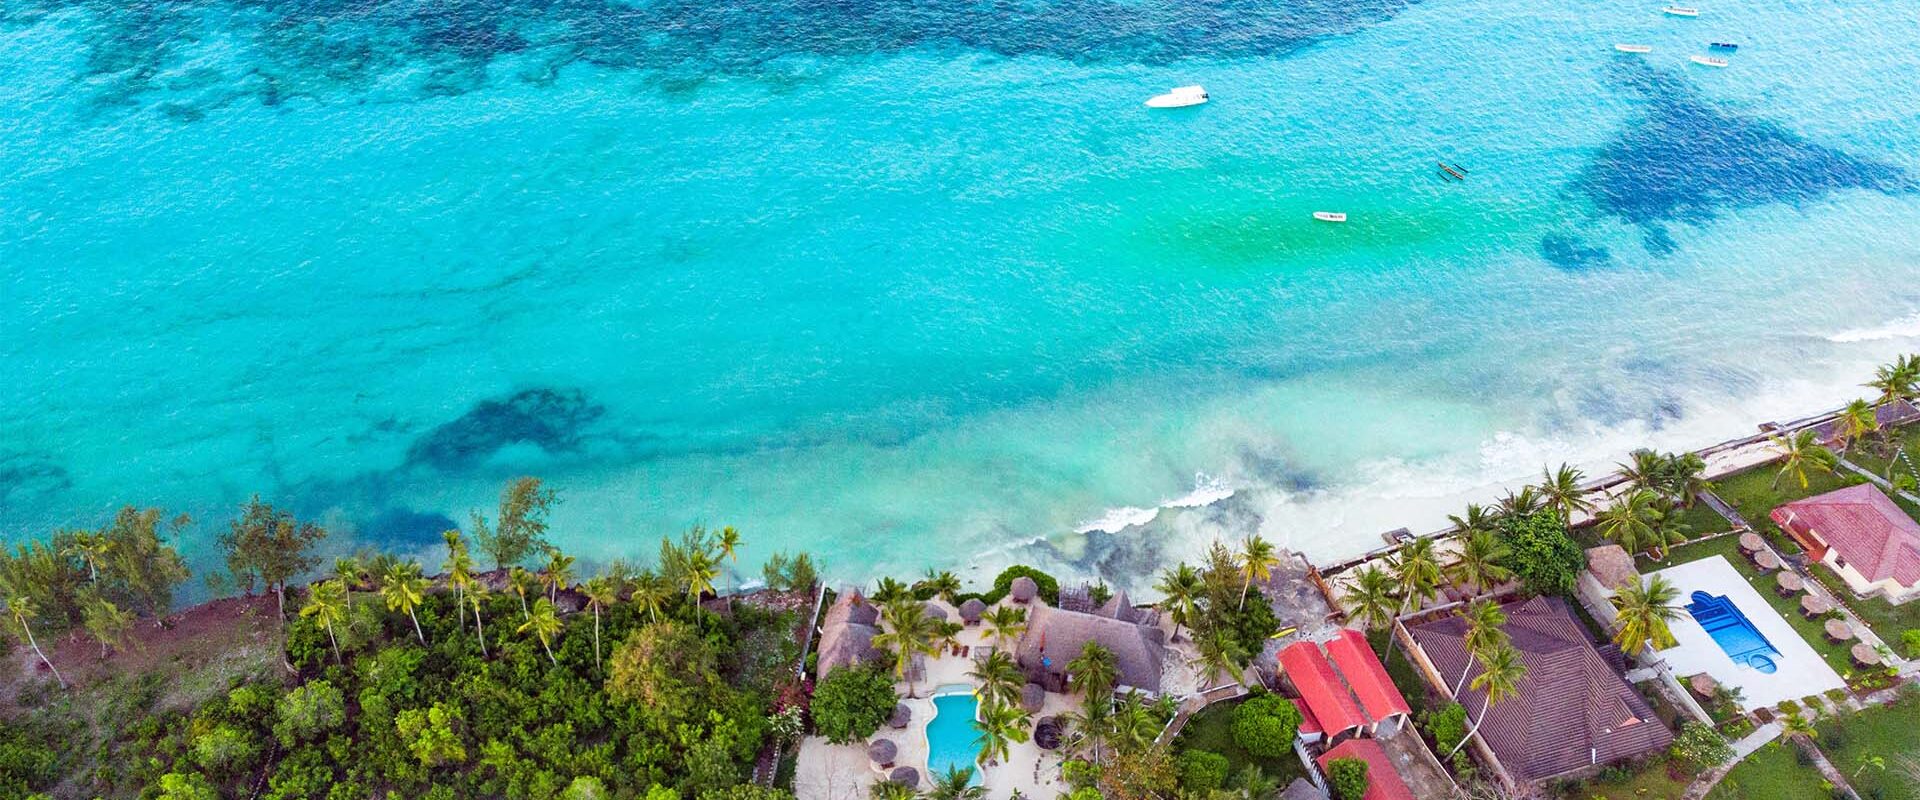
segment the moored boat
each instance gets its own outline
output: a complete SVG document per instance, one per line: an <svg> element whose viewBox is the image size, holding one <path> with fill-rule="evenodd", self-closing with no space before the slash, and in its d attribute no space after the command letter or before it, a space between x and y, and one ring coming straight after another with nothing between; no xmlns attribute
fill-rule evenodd
<svg viewBox="0 0 1920 800"><path fill-rule="evenodd" d="M1676 6L1668 6L1663 9L1663 13L1673 16L1690 17L1698 17L1700 13L1697 8Z"/></svg>
<svg viewBox="0 0 1920 800"><path fill-rule="evenodd" d="M1348 215L1343 212L1317 211L1312 213L1315 220L1330 222L1342 223L1347 221Z"/></svg>
<svg viewBox="0 0 1920 800"><path fill-rule="evenodd" d="M1201 85L1192 85L1174 88L1168 92L1148 99L1145 103L1148 107L1159 108L1176 108L1201 104L1209 101L1209 96Z"/></svg>
<svg viewBox="0 0 1920 800"><path fill-rule="evenodd" d="M1621 52L1638 54L1651 52L1653 48L1649 45L1639 44L1627 44L1621 43L1614 45L1614 49Z"/></svg>
<svg viewBox="0 0 1920 800"><path fill-rule="evenodd" d="M1710 42L1710 47L1714 49L1735 50L1740 46L1736 43L1726 42Z"/></svg>
<svg viewBox="0 0 1920 800"><path fill-rule="evenodd" d="M1727 67L1729 62L1724 59L1707 56L1694 55L1689 57L1691 62L1705 66L1717 68L1723 68Z"/></svg>

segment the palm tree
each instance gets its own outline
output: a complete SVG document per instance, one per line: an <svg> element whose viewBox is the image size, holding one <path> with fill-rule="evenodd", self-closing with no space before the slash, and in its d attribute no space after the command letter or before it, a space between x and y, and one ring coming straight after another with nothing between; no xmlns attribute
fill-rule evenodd
<svg viewBox="0 0 1920 800"><path fill-rule="evenodd" d="M531 617L531 612L526 599L535 582L534 576L522 567L515 566L510 569L508 576L508 586L518 596L523 612L523 618Z"/></svg>
<svg viewBox="0 0 1920 800"><path fill-rule="evenodd" d="M870 800L915 800L919 796L914 789L903 784L888 780L881 780L872 784L869 791Z"/></svg>
<svg viewBox="0 0 1920 800"><path fill-rule="evenodd" d="M64 678L37 643L30 625L38 617L38 610L31 597L24 594L12 594L6 601L9 613L15 625L34 651L48 667L55 677L58 684L62 689L68 688Z"/></svg>
<svg viewBox="0 0 1920 800"><path fill-rule="evenodd" d="M1654 574L1644 584L1630 581L1624 587L1618 587L1613 602L1617 610L1617 622L1619 629L1613 640L1628 654L1637 654L1650 645L1655 651L1674 646L1675 640L1669 629L1669 622L1680 617L1680 610L1674 605L1680 590L1662 575Z"/></svg>
<svg viewBox="0 0 1920 800"><path fill-rule="evenodd" d="M362 559L356 555L349 555L336 558L333 569L335 577L342 581L350 588L362 585L366 579L366 567Z"/></svg>
<svg viewBox="0 0 1920 800"><path fill-rule="evenodd" d="M966 629L962 623L952 621L935 619L932 624L935 651L944 650L958 653L961 649L959 635Z"/></svg>
<svg viewBox="0 0 1920 800"><path fill-rule="evenodd" d="M418 565L410 562L393 566L383 577L380 591L389 610L405 612L412 621L420 642L426 644L424 633L418 621L415 609L424 599L424 594L429 584L424 578L420 577Z"/></svg>
<svg viewBox="0 0 1920 800"><path fill-rule="evenodd" d="M1395 615L1395 609L1399 603L1391 577L1377 565L1369 565L1355 572L1344 598L1345 604L1349 606L1351 618L1359 621L1371 631L1388 627Z"/></svg>
<svg viewBox="0 0 1920 800"><path fill-rule="evenodd" d="M1463 515L1449 515L1448 519L1453 525L1456 531L1463 534L1475 531L1491 531L1497 523L1496 514L1478 504L1469 504Z"/></svg>
<svg viewBox="0 0 1920 800"><path fill-rule="evenodd" d="M474 581L466 592L466 600L471 606L476 622L476 631L484 659L488 656L487 646L485 642L484 625L481 617L482 603L489 598L490 591L484 582Z"/></svg>
<svg viewBox="0 0 1920 800"><path fill-rule="evenodd" d="M666 580L651 570L642 570L633 578L630 598L637 608L648 615L656 624L663 607L670 601L674 590Z"/></svg>
<svg viewBox="0 0 1920 800"><path fill-rule="evenodd" d="M896 676L908 684L910 698L916 697L910 670L913 657L917 655L932 655L936 653L934 622L925 615L923 606L909 597L896 600L885 605L882 614L888 628L871 640L874 648L894 654Z"/></svg>
<svg viewBox="0 0 1920 800"><path fill-rule="evenodd" d="M742 537L736 528L729 526L724 526L716 539L719 561L730 562L737 568L739 550L743 545Z"/></svg>
<svg viewBox="0 0 1920 800"><path fill-rule="evenodd" d="M114 546L114 542L103 534L86 531L82 531L73 534L71 542L65 550L65 554L79 557L87 565L90 582L98 582L98 563L107 556Z"/></svg>
<svg viewBox="0 0 1920 800"><path fill-rule="evenodd" d="M1642 448L1630 452L1631 463L1619 464L1619 471L1632 489L1639 490L1660 491L1666 485L1666 474L1671 462L1655 451L1650 449Z"/></svg>
<svg viewBox="0 0 1920 800"><path fill-rule="evenodd" d="M1698 454L1689 452L1669 455L1666 478L1667 482L1664 492L1672 503L1684 508L1692 506L1699 494L1709 489L1709 483L1705 478L1706 463Z"/></svg>
<svg viewBox="0 0 1920 800"><path fill-rule="evenodd" d="M884 606L899 599L909 597L911 593L909 588L901 582L891 577L881 577L878 582L871 598L874 602Z"/></svg>
<svg viewBox="0 0 1920 800"><path fill-rule="evenodd" d="M1837 462L1831 451L1817 443L1814 432L1810 430L1801 430L1789 438L1775 436L1772 440L1775 449L1781 456L1781 466L1771 485L1776 489L1781 478L1790 475L1795 476L1803 490L1808 488L1808 472L1832 473Z"/></svg>
<svg viewBox="0 0 1920 800"><path fill-rule="evenodd" d="M1272 569L1280 564L1281 560L1275 548L1261 537L1256 535L1248 538L1243 545L1240 561L1244 580L1239 605L1243 609L1248 589L1256 579L1264 583L1271 580Z"/></svg>
<svg viewBox="0 0 1920 800"><path fill-rule="evenodd" d="M981 744L978 760L991 766L1008 757L1011 744L1028 742L1029 734L1025 727L1026 713L1017 705L985 705L980 708L975 724Z"/></svg>
<svg viewBox="0 0 1920 800"><path fill-rule="evenodd" d="M327 631L338 662L344 662L337 639L336 626L345 621L349 603L349 594L345 580L337 578L312 585L310 592L309 601L300 611L301 617L311 617L320 622Z"/></svg>
<svg viewBox="0 0 1920 800"><path fill-rule="evenodd" d="M974 770L970 767L949 767L944 774L937 776L929 776L933 785L924 796L929 800L984 800L986 793L985 787L972 785Z"/></svg>
<svg viewBox="0 0 1920 800"><path fill-rule="evenodd" d="M979 695L989 703L1008 704L1020 704L1026 680L1024 673L1008 652L996 649L984 659L978 661L968 675L980 685Z"/></svg>
<svg viewBox="0 0 1920 800"><path fill-rule="evenodd" d="M1591 511L1595 505L1585 497L1586 492L1581 486L1584 476L1579 469L1563 463L1556 471L1543 471L1543 482L1539 488L1546 506L1559 512L1566 524L1570 527L1575 513Z"/></svg>
<svg viewBox="0 0 1920 800"><path fill-rule="evenodd" d="M1027 620L1027 609L1011 606L1001 606L990 610L983 615L983 619L987 626L989 634L999 649L1005 649L1009 643L1019 640L1026 630Z"/></svg>
<svg viewBox="0 0 1920 800"><path fill-rule="evenodd" d="M683 575L690 601L697 604L700 597L715 591L714 581L718 576L718 562L704 550L696 550L688 554L685 562Z"/></svg>
<svg viewBox="0 0 1920 800"><path fill-rule="evenodd" d="M1112 705L1108 702L1086 702L1079 712L1071 712L1068 718L1071 728L1080 742L1091 748L1094 762L1100 763L1102 755L1102 748L1110 739L1112 732Z"/></svg>
<svg viewBox="0 0 1920 800"><path fill-rule="evenodd" d="M1450 758L1476 734L1494 706L1513 695L1517 690L1517 685L1525 676L1527 669L1518 652L1510 645L1503 645L1480 657L1483 671L1471 680L1470 687L1485 693L1482 712L1479 719L1446 757Z"/></svg>
<svg viewBox="0 0 1920 800"><path fill-rule="evenodd" d="M1402 602L1402 613L1417 609L1437 595L1442 575L1442 569L1437 559L1432 538L1415 538L1402 545L1387 562Z"/></svg>
<svg viewBox="0 0 1920 800"><path fill-rule="evenodd" d="M1875 408L1864 399L1856 399L1847 404L1837 417L1839 438L1842 453L1846 452L1856 440L1879 429Z"/></svg>
<svg viewBox="0 0 1920 800"><path fill-rule="evenodd" d="M557 590L571 585L573 577L572 565L576 562L574 557L565 555L559 548L548 548L548 563L539 576L540 582L548 591L550 601L557 603Z"/></svg>
<svg viewBox="0 0 1920 800"><path fill-rule="evenodd" d="M1885 404L1901 398L1914 396L1920 392L1920 357L1901 355L1889 364L1878 367L1875 373L1875 379L1864 386L1880 390L1879 404Z"/></svg>
<svg viewBox="0 0 1920 800"><path fill-rule="evenodd" d="M1191 619L1196 609L1196 602L1202 591L1202 582L1197 571L1189 565L1183 562L1164 571L1160 580L1155 587L1163 596L1162 604L1168 608L1176 626L1172 638L1178 641L1181 624Z"/></svg>
<svg viewBox="0 0 1920 800"><path fill-rule="evenodd" d="M1458 537L1459 546L1454 559L1446 568L1447 577L1457 584L1471 587L1475 592L1484 591L1511 579L1514 573L1505 564L1512 551L1498 535L1491 530L1472 529Z"/></svg>
<svg viewBox="0 0 1920 800"><path fill-rule="evenodd" d="M1598 530L1603 537L1618 544L1629 553L1635 553L1647 548L1654 537L1655 529L1662 516L1658 506L1660 499L1652 490L1640 489L1617 501L1599 514Z"/></svg>
<svg viewBox="0 0 1920 800"><path fill-rule="evenodd" d="M1514 516L1529 516L1541 509L1543 501L1537 488L1532 486L1524 486L1516 493L1511 491L1498 502L1503 513Z"/></svg>
<svg viewBox="0 0 1920 800"><path fill-rule="evenodd" d="M916 589L930 590L935 597L951 602L951 598L960 592L962 587L960 579L950 571L936 571L929 568L924 579L916 583Z"/></svg>
<svg viewBox="0 0 1920 800"><path fill-rule="evenodd" d="M601 642L600 638L602 610L618 600L618 584L608 575L600 575L588 580L582 587L589 606L594 616L594 643L595 663L600 664Z"/></svg>
<svg viewBox="0 0 1920 800"><path fill-rule="evenodd" d="M1071 687L1083 694L1085 703L1105 702L1111 695L1119 679L1119 670L1117 660L1114 654L1095 640L1084 643L1081 653L1066 665Z"/></svg>
<svg viewBox="0 0 1920 800"><path fill-rule="evenodd" d="M1208 681L1223 673L1237 682L1244 680L1239 666L1239 662L1245 655L1245 648L1223 627L1215 626L1199 637L1196 662L1201 668Z"/></svg>
<svg viewBox="0 0 1920 800"><path fill-rule="evenodd" d="M92 595L85 604L83 611L83 624L88 633L101 645L101 654L104 659L110 649L124 650L127 636L135 621L134 613L96 595Z"/></svg>
<svg viewBox="0 0 1920 800"><path fill-rule="evenodd" d="M454 589L459 628L464 632L465 604L465 596L469 588L476 582L472 573L473 562L463 541L459 539L459 531L450 531L447 533L450 552L448 558L444 565L449 585Z"/></svg>
<svg viewBox="0 0 1920 800"><path fill-rule="evenodd" d="M1115 748L1122 752L1139 752L1152 742L1159 727L1149 710L1144 706L1138 693L1129 691L1123 698L1113 716L1112 737Z"/></svg>
<svg viewBox="0 0 1920 800"><path fill-rule="evenodd" d="M550 648L550 641L562 630L562 625L558 618L554 603L548 599L542 598L535 603L527 620L516 631L522 633L533 632L541 643L553 665L557 667L557 659Z"/></svg>
<svg viewBox="0 0 1920 800"><path fill-rule="evenodd" d="M1268 776L1258 765L1249 765L1234 775L1233 784L1240 792L1242 797L1254 800L1271 797L1281 789L1280 778Z"/></svg>
<svg viewBox="0 0 1920 800"><path fill-rule="evenodd" d="M1508 619L1501 607L1489 599L1481 599L1471 602L1463 611L1462 616L1468 625L1463 638L1463 644L1470 657L1453 689L1452 694L1457 697L1470 671L1473 659L1483 656L1508 643L1508 637L1503 628Z"/></svg>

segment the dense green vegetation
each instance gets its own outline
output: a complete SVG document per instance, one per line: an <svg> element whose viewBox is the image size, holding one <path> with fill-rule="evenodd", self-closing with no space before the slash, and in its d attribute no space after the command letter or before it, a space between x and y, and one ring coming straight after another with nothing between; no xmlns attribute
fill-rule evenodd
<svg viewBox="0 0 1920 800"><path fill-rule="evenodd" d="M1290 749L1282 755L1271 757L1256 755L1243 748L1233 733L1233 721L1239 705L1230 703L1218 703L1205 708L1187 721L1175 743L1175 749L1182 753L1201 751L1219 754L1227 760L1230 775L1249 774L1256 769L1263 778L1283 785L1305 775L1303 768Z"/></svg>

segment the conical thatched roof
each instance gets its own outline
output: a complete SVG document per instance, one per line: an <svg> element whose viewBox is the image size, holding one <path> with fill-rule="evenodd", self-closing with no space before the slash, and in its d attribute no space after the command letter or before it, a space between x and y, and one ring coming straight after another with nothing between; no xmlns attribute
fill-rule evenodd
<svg viewBox="0 0 1920 800"><path fill-rule="evenodd" d="M1029 577L1022 576L1013 580L1010 586L1010 596L1016 603L1028 603L1038 596L1039 589L1037 583Z"/></svg>
<svg viewBox="0 0 1920 800"><path fill-rule="evenodd" d="M889 780L894 783L911 788L917 788L920 782L919 772L915 768L903 766L893 769L889 775Z"/></svg>
<svg viewBox="0 0 1920 800"><path fill-rule="evenodd" d="M959 606L959 613L964 623L971 624L980 621L988 607L980 598L970 598Z"/></svg>
<svg viewBox="0 0 1920 800"><path fill-rule="evenodd" d="M1044 717L1036 724L1033 736L1034 743L1039 747L1045 750L1055 750L1061 744L1063 737L1062 727L1057 717Z"/></svg>
<svg viewBox="0 0 1920 800"><path fill-rule="evenodd" d="M1046 691L1043 687L1035 683L1026 683L1023 689L1022 696L1022 707L1030 714L1037 713L1044 707Z"/></svg>
<svg viewBox="0 0 1920 800"><path fill-rule="evenodd" d="M867 748L870 760L879 765L887 766L893 763L898 754L897 746L892 740L882 738L873 740Z"/></svg>
<svg viewBox="0 0 1920 800"><path fill-rule="evenodd" d="M889 726L896 729L903 729L908 725L911 719L911 711L909 707L903 703L896 705L888 721Z"/></svg>
<svg viewBox="0 0 1920 800"><path fill-rule="evenodd" d="M929 601L923 604L923 609L926 617L930 619L945 620L949 620L950 614L943 607L933 602Z"/></svg>

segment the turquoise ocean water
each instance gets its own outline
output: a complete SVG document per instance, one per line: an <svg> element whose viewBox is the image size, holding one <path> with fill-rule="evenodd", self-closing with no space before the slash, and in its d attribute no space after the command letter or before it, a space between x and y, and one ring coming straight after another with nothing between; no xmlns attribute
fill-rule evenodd
<svg viewBox="0 0 1920 800"><path fill-rule="evenodd" d="M983 572L1015 558L1129 581L1220 536L1257 532L1320 557L1361 551L1386 528L1424 525L1560 460L1604 466L1635 445L1695 446L1848 399L1875 363L1920 341L1920 20L1907 7L1866 1L1705 3L1699 19L1665 18L1652 3L1493 0L874 2L199 0L172 3L15 0L0 14L0 540L96 521L119 502L187 510L206 522L186 543L203 557L213 528L253 491L329 521L341 538L423 548L516 473L543 474L562 494L554 538L590 560L650 552L653 537L695 522L741 526L753 550L814 549L838 578L938 566ZM1212 103L1154 112L1145 97L1188 82L1205 84ZM1725 70L1689 64L1713 40L1741 43ZM1314 222L1313 210L1347 211L1345 226ZM1614 53L1614 42L1653 44L1645 57ZM1440 176L1439 159L1468 169L1464 183Z"/></svg>

